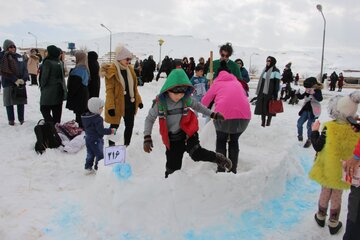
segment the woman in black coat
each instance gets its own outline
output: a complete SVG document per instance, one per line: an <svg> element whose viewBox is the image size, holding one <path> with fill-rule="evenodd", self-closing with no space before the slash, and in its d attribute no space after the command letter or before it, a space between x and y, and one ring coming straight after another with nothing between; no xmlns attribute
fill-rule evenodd
<svg viewBox="0 0 360 240"><path fill-rule="evenodd" d="M93 97L99 97L100 85L99 66L98 59L98 55L95 51L92 51L88 52L88 64L90 75L88 86L89 94L89 99Z"/></svg>
<svg viewBox="0 0 360 240"><path fill-rule="evenodd" d="M262 122L260 126L265 127L265 123L266 121L266 126L270 126L271 120L275 114L269 113L269 103L271 99L277 100L280 87L280 79L281 77L279 69L277 69L275 65L277 60L272 56L268 56L266 62L266 66L262 73L261 73L260 77L256 91L257 97L255 112L254 111L255 115L261 115ZM266 118L267 115L267 120Z"/></svg>

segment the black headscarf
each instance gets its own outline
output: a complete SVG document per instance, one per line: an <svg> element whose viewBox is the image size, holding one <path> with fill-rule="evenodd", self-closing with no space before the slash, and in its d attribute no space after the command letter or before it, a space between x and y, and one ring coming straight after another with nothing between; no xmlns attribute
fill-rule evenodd
<svg viewBox="0 0 360 240"><path fill-rule="evenodd" d="M268 65L270 66L266 65L266 71L270 68L275 66L277 61L276 60L274 57L270 56L269 57L268 55L267 60L270 59L270 65Z"/></svg>

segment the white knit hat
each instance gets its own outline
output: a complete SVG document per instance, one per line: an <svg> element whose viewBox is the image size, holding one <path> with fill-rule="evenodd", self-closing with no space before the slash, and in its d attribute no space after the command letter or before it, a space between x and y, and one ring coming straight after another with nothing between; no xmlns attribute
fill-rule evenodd
<svg viewBox="0 0 360 240"><path fill-rule="evenodd" d="M356 117L357 113L358 105L360 102L360 91L355 91L348 95L349 96L344 96L338 95L330 99L328 106L328 109L330 117L334 119L343 121L347 122L346 118L350 116L352 117Z"/></svg>
<svg viewBox="0 0 360 240"><path fill-rule="evenodd" d="M88 108L91 113L100 114L100 108L103 107L104 107L104 101L102 99L95 97L88 99Z"/></svg>
<svg viewBox="0 0 360 240"><path fill-rule="evenodd" d="M127 58L133 58L133 54L126 48L122 45L118 45L115 50L115 60L118 61L123 60Z"/></svg>

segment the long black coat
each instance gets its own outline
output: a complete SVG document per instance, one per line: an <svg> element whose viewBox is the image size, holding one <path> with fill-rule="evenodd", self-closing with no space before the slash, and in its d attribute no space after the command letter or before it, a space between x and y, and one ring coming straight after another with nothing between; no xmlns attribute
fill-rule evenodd
<svg viewBox="0 0 360 240"><path fill-rule="evenodd" d="M275 67L274 67L271 75L269 87L268 94L264 94L263 91L265 81L266 71L264 74L260 84L261 84L259 94L257 97L256 105L254 113L256 115L262 115L275 116L275 114L270 114L269 111L269 103L271 99L277 99L278 97L280 78L280 74L279 70Z"/></svg>
<svg viewBox="0 0 360 240"><path fill-rule="evenodd" d="M82 79L80 76L72 75L70 73L68 80L67 86L68 90L68 96L66 106L69 110L73 110L74 114L75 113L81 114L86 112L87 110L87 104L89 97L88 88L82 84Z"/></svg>
<svg viewBox="0 0 360 240"><path fill-rule="evenodd" d="M91 51L88 53L88 64L90 75L88 86L89 96L89 98L95 97L99 97L100 87L99 64L97 60L98 58L97 52Z"/></svg>

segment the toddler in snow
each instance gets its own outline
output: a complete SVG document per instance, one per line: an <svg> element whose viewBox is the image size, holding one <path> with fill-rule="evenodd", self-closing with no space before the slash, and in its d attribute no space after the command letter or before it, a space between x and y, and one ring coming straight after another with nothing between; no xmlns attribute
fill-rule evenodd
<svg viewBox="0 0 360 240"><path fill-rule="evenodd" d="M341 204L342 193L344 189L349 189L350 185L342 181L342 160L351 159L353 150L356 145L359 138L360 134L353 131L346 119L348 117L356 117L357 108L360 101L360 92L356 91L347 96L336 96L329 100L328 108L330 116L333 120L325 123L321 133L319 135L320 122L316 121L312 127L311 141L313 146L316 151L316 158L313 166L309 174L311 179L319 183L322 187L319 200L318 212L315 215L315 220L320 227L324 227L328 208L330 203L330 214L328 224L330 234L335 234L341 229L342 225L339 219Z"/></svg>
<svg viewBox="0 0 360 240"><path fill-rule="evenodd" d="M153 144L151 136L153 125L157 117L159 117L160 130L160 134L166 147L166 164L165 179L175 171L181 169L183 155L186 150L194 161L205 161L217 163L219 167L230 170L232 166L232 162L222 154L205 149L200 146L199 137L197 132L199 128L198 124L198 120L192 109L214 119L224 119L221 113L212 112L190 96L194 89L185 72L181 69L174 69L169 75L154 103L148 114L145 121L144 134L144 151L148 153L152 152Z"/></svg>
<svg viewBox="0 0 360 240"><path fill-rule="evenodd" d="M104 142L103 137L105 135L116 134L116 128L104 128L103 119L101 116L104 106L104 101L97 97L93 97L88 100L88 107L89 111L81 116L82 121L85 133L85 140L87 151L86 161L85 166L85 173L86 175L94 173L98 168L98 161L104 158L103 153ZM96 158L95 165L94 162L94 158ZM92 168L94 164L94 169Z"/></svg>
<svg viewBox="0 0 360 240"><path fill-rule="evenodd" d="M307 120L307 140L304 145L304 148L307 148L311 146L311 140L310 140L312 129L311 131L311 127L314 122L320 115L321 111L321 107L320 103L323 99L321 90L323 86L322 84L317 82L316 78L312 77L308 77L310 78L305 79L304 83L305 91L303 94L297 93L298 99L304 99L304 103L299 113L299 118L297 122L298 139L300 142L303 141L303 125Z"/></svg>

